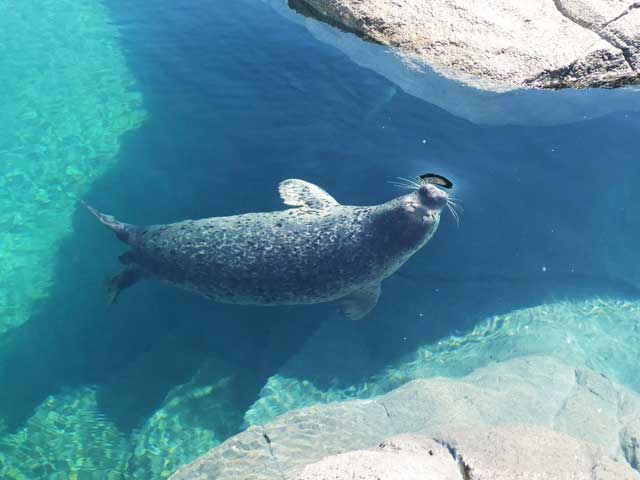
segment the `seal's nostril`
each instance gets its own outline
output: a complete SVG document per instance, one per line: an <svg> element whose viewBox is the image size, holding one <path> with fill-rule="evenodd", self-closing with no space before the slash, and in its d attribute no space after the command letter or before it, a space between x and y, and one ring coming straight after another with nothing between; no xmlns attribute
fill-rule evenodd
<svg viewBox="0 0 640 480"><path fill-rule="evenodd" d="M436 207L441 208L446 204L448 197L447 193L432 185L427 185L425 189L421 191L422 193L422 200L425 205L432 207Z"/></svg>

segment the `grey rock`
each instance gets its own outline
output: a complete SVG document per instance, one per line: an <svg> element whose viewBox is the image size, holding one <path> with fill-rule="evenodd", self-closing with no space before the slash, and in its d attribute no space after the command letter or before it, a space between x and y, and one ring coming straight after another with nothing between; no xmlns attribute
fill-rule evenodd
<svg viewBox="0 0 640 480"><path fill-rule="evenodd" d="M456 462L446 447L429 437L417 435L406 435L392 438L382 442L377 449L354 451L328 457L319 462L306 466L301 473L296 476L296 480L381 480L461 480L461 475Z"/></svg>
<svg viewBox="0 0 640 480"><path fill-rule="evenodd" d="M592 31L596 31L602 28L609 22L626 11L632 3L632 1L626 0L554 0L559 11L566 17L575 23Z"/></svg>
<svg viewBox="0 0 640 480"><path fill-rule="evenodd" d="M603 448L542 427L515 425L484 430L480 429L467 429L434 436L410 435L392 438L381 443L378 448L365 451L355 451L329 457L305 467L295 480L397 480L509 480L520 478L581 480L637 480L640 476L629 465L613 460Z"/></svg>
<svg viewBox="0 0 640 480"><path fill-rule="evenodd" d="M484 90L503 91L525 87L558 89L563 88L616 87L640 83L638 52L640 48L640 11L632 0L529 0L525 2L510 0L296 0L288 2L300 12L359 35L366 40L390 46L411 63L425 63L443 75Z"/></svg>
<svg viewBox="0 0 640 480"><path fill-rule="evenodd" d="M474 429L454 432L435 437L438 443L446 445L456 460L462 474L460 478L471 480L511 480L517 478L543 480L565 479L570 480L638 480L640 476L628 464L614 461L603 448L545 428L519 425L483 430Z"/></svg>
<svg viewBox="0 0 640 480"><path fill-rule="evenodd" d="M585 48L571 64L556 67L567 71L553 77L548 74L551 70L532 72L525 89L503 91L514 86L502 84L498 85L488 77L481 80L470 78L469 83L459 82L454 74L450 75L453 80L442 75L437 67L406 53L400 48L362 40L357 36L334 27L335 23L325 18L317 21L318 15L311 17L307 7L298 0L262 0L285 18L304 27L319 41L339 50L360 66L371 70L384 77L408 94L425 100L457 116L478 124L497 125L556 125L584 121L616 112L631 112L640 109L637 88L591 89L577 88L602 84L611 86L629 71L622 51L596 36L592 37L596 43ZM572 75L578 79L573 81L576 88L564 88L550 85L544 89L535 87L534 83L568 83ZM302 15L288 6L294 6ZM473 88L482 84L483 89Z"/></svg>
<svg viewBox="0 0 640 480"><path fill-rule="evenodd" d="M627 59L622 50L614 46L603 38L595 44L583 55L567 66L556 70L545 71L536 77L527 81L528 86L543 88L559 89L564 88L588 88L622 86L633 83L636 79L637 73L631 69Z"/></svg>
<svg viewBox="0 0 640 480"><path fill-rule="evenodd" d="M640 478L625 476L612 477L606 472L626 471L637 465L640 409L640 400L636 394L621 387L607 378L588 369L569 366L549 357L524 357L478 369L463 379L438 378L413 381L373 400L357 400L314 406L285 414L262 427L254 427L232 438L174 474L173 480L211 480L295 478L307 466L328 457L355 450L366 450L395 435L414 433L424 434L436 439L445 439L447 435L472 429L482 432L497 426L525 425L542 427L560 432L582 442L595 443L615 460L628 462L622 467L608 460L598 451L587 449L597 478ZM378 454L366 453L349 457L352 461L364 463ZM418 469L425 465L413 457L410 463ZM380 457L381 465L388 463L390 457ZM524 446L514 443L513 453Z"/></svg>
<svg viewBox="0 0 640 480"><path fill-rule="evenodd" d="M636 2L633 8L629 9L625 14L605 26L602 31L602 36L622 51L629 65L636 73L640 72L640 3Z"/></svg>

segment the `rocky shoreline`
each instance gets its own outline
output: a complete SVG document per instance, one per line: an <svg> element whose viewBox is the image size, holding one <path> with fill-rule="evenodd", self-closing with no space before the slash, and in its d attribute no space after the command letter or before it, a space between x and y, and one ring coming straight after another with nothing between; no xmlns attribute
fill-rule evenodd
<svg viewBox="0 0 640 480"><path fill-rule="evenodd" d="M522 88L551 89L613 88L640 84L640 2L624 0L535 0L524 2L509 0L473 1L417 0L289 0L289 6L300 13L356 34L365 40L390 46L409 63L424 63L443 75L474 87L491 91L505 91Z"/></svg>

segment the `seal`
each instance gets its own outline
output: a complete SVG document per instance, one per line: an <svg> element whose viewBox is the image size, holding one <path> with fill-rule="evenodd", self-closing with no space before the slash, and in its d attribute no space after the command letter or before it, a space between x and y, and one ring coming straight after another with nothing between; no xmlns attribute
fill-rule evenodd
<svg viewBox="0 0 640 480"><path fill-rule="evenodd" d="M393 273L431 239L439 224L441 211L448 202L448 195L429 182L413 183L413 191L383 204L374 206L343 206L320 187L299 179L288 179L279 184L279 193L285 204L294 207L281 211L245 214L186 221L164 225L138 226L123 223L85 204L100 222L112 230L121 241L132 248L118 258L127 267L110 281L111 300L115 301L121 291L143 279L154 277L202 295L216 302L259 305L281 305L310 304L338 301L342 314L355 320L363 317L375 307L381 290L381 282Z"/></svg>

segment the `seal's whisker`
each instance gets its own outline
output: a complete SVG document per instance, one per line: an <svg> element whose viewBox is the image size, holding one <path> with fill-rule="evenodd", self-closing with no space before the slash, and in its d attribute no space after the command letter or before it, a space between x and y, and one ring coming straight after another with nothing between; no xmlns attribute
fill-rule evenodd
<svg viewBox="0 0 640 480"><path fill-rule="evenodd" d="M404 179L399 178L389 181L389 183L393 183L407 185L415 186L414 184Z"/></svg>
<svg viewBox="0 0 640 480"><path fill-rule="evenodd" d="M413 186L413 187L418 189L421 188L422 184L412 180L402 177L396 177L396 179L407 183L408 184Z"/></svg>
<svg viewBox="0 0 640 480"><path fill-rule="evenodd" d="M462 215L464 212L464 210L459 206L451 204L449 204L452 209L459 215Z"/></svg>
<svg viewBox="0 0 640 480"><path fill-rule="evenodd" d="M458 228L459 228L460 221L459 218L458 214L452 207L448 202L446 205L449 210L451 213L455 221Z"/></svg>
<svg viewBox="0 0 640 480"><path fill-rule="evenodd" d="M415 190L415 187L407 185L395 183L396 184L392 183L392 185L396 186L396 187L405 189L410 190Z"/></svg>
<svg viewBox="0 0 640 480"><path fill-rule="evenodd" d="M448 202L451 206L461 213L465 212L464 211L464 208L460 205L454 202Z"/></svg>
<svg viewBox="0 0 640 480"><path fill-rule="evenodd" d="M456 209L452 207L451 210L454 212L456 220L457 227L459 228L460 224L460 216L461 214Z"/></svg>
<svg viewBox="0 0 640 480"><path fill-rule="evenodd" d="M446 205L449 210L454 218L456 222L457 227L459 228L460 222L460 217L464 212L463 208L460 204L456 203L456 199L452 199L452 197L448 197L447 200Z"/></svg>
<svg viewBox="0 0 640 480"><path fill-rule="evenodd" d="M405 186L413 188L415 188L415 184L414 186L411 182L406 181L408 180L398 178L398 179L387 182L389 183L397 185Z"/></svg>
<svg viewBox="0 0 640 480"><path fill-rule="evenodd" d="M454 206L462 211L464 211L463 206L459 203L457 203L461 201L453 197L448 197L447 200L447 202Z"/></svg>
<svg viewBox="0 0 640 480"><path fill-rule="evenodd" d="M413 186L401 183L399 182L389 181L386 183L388 183L397 187L412 190L416 189Z"/></svg>

